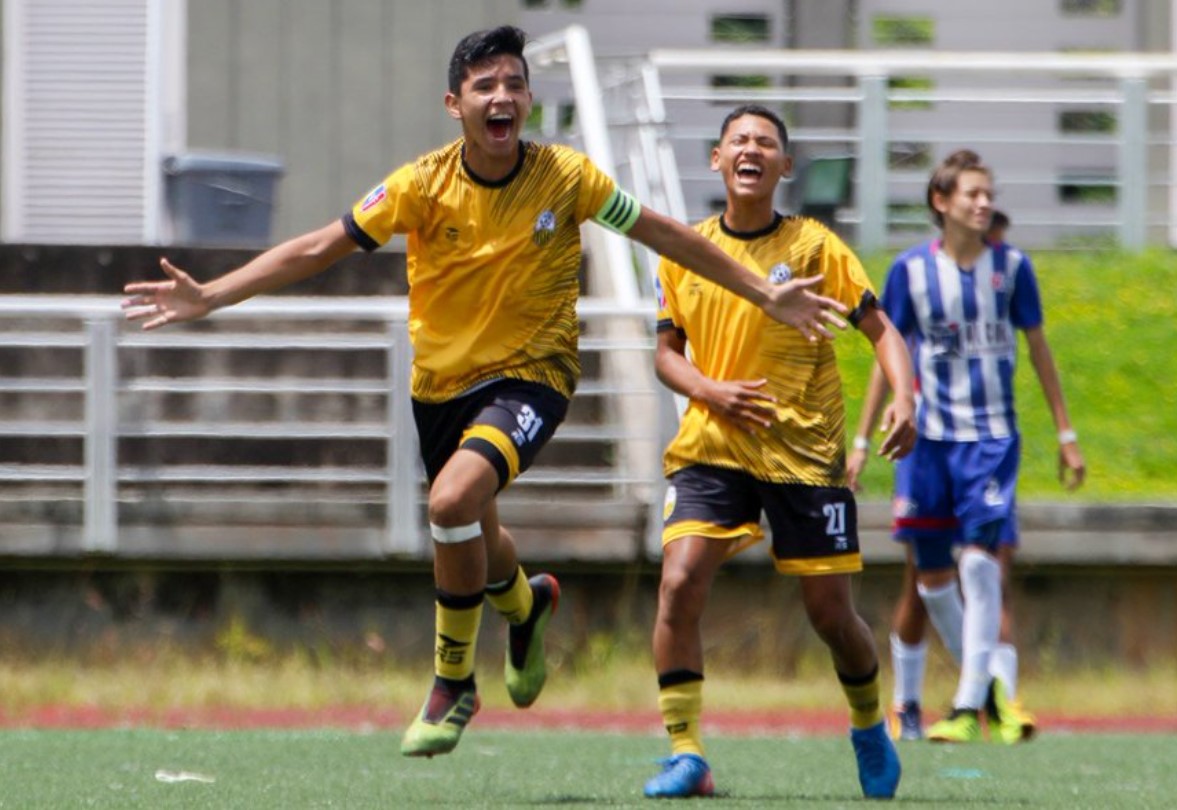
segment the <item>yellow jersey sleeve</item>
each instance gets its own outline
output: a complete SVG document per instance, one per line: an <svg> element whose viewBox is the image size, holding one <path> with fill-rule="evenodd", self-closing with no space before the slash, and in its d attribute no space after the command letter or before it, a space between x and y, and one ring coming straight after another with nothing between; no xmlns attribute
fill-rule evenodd
<svg viewBox="0 0 1177 810"><path fill-rule="evenodd" d="M851 319L855 326L861 317L861 307L865 299L874 300L875 294L872 284L859 259L845 243L834 233L826 231L820 262L820 272L824 276L821 293L837 300L846 305L852 314Z"/></svg>
<svg viewBox="0 0 1177 810"><path fill-rule="evenodd" d="M353 206L348 217L344 220L350 236L364 249L373 250L389 241L394 234L417 230L425 220L427 208L417 165L411 162L394 171Z"/></svg>
<svg viewBox="0 0 1177 810"><path fill-rule="evenodd" d="M586 156L581 155L580 186L576 210L577 221L581 222L598 216L607 203L614 199L617 194L623 194L617 186L615 181L599 168Z"/></svg>

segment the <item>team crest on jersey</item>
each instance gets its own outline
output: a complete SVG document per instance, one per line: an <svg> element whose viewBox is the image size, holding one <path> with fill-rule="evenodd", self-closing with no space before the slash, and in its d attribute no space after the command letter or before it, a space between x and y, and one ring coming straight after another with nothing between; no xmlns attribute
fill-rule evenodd
<svg viewBox="0 0 1177 810"><path fill-rule="evenodd" d="M556 218L554 213L550 210L545 210L538 217L535 224L533 234L533 241L536 245L541 247L551 240L555 233L556 229Z"/></svg>
<svg viewBox="0 0 1177 810"><path fill-rule="evenodd" d="M793 277L793 272L787 263L778 263L771 268L769 275L769 281L775 284L782 284L790 281Z"/></svg>
<svg viewBox="0 0 1177 810"><path fill-rule="evenodd" d="M670 485L667 489L664 500L663 521L668 520L673 513L676 505L677 497L676 489L674 485Z"/></svg>
<svg viewBox="0 0 1177 810"><path fill-rule="evenodd" d="M361 205L361 211L365 212L369 210L386 198L387 194L385 185L382 183L372 190L364 199Z"/></svg>
<svg viewBox="0 0 1177 810"><path fill-rule="evenodd" d="M995 292L1003 292L1006 285L1006 277L1004 273L1000 272L993 272L991 279L992 286Z"/></svg>

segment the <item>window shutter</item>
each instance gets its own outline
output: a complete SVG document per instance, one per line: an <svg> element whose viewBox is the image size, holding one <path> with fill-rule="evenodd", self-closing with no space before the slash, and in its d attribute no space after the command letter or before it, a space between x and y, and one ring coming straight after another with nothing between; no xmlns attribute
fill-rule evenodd
<svg viewBox="0 0 1177 810"><path fill-rule="evenodd" d="M158 242L160 148L162 40L159 19L164 0L5 0L5 67L3 239L10 242L104 244Z"/></svg>

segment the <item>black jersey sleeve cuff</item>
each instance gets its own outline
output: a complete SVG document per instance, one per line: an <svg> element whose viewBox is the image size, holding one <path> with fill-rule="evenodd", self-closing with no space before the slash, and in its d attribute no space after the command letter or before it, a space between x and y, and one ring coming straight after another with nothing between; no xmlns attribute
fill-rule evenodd
<svg viewBox="0 0 1177 810"><path fill-rule="evenodd" d="M349 237L362 249L370 252L378 249L381 245L371 238L358 224L355 220L353 214L349 211L341 217L341 221Z"/></svg>
<svg viewBox="0 0 1177 810"><path fill-rule="evenodd" d="M862 319L868 310L878 308L879 304L877 297L873 292L868 290L864 294L862 299L857 307L849 313L848 318L849 322L857 328Z"/></svg>

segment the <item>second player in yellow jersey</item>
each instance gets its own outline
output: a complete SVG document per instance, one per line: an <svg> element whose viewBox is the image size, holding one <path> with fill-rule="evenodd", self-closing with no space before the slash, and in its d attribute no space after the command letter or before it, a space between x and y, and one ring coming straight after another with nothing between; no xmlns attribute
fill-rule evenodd
<svg viewBox="0 0 1177 810"><path fill-rule="evenodd" d="M754 306L666 260L659 269L661 290L659 326L681 330L691 347L691 361L703 375L716 380L766 380L760 391L772 400L773 417L763 429L750 433L737 423L716 417L703 402L691 400L681 420L680 429L664 455L667 475L695 463L742 470L764 481L840 486L844 478L844 414L840 378L832 343L806 340L798 331L765 318ZM876 298L859 260L836 235L811 219L776 215L765 229L739 234L726 225L722 216L710 217L695 228L746 267L775 283L822 275L822 293L843 303L849 311L849 320L856 325Z"/></svg>
<svg viewBox="0 0 1177 810"><path fill-rule="evenodd" d="M853 606L849 575L861 569L854 494L845 486L844 415L833 346L761 317L739 299L664 259L660 267L660 313L655 364L661 382L689 401L677 434L666 450L664 466L669 479L664 510L662 577L653 640L660 708L673 754L645 787L646 797L682 797L714 793L714 781L704 752L700 727L703 692L702 615L717 571L730 556L763 537L761 523L766 517L771 533L771 556L779 573L799 575L801 600L812 627L827 646L850 711L851 733L862 791L868 798L892 798L900 780L899 755L884 729L879 705L878 658L872 634ZM774 111L749 104L732 111L723 122L711 164L725 182L727 209L696 228L712 243L773 285L818 280L823 294L842 304L850 320L872 343L898 394L888 416L892 429L882 448L900 456L914 443L912 373L904 341L880 310L858 260L835 235L816 221L777 214L772 202L780 180L790 171L786 128Z"/></svg>

